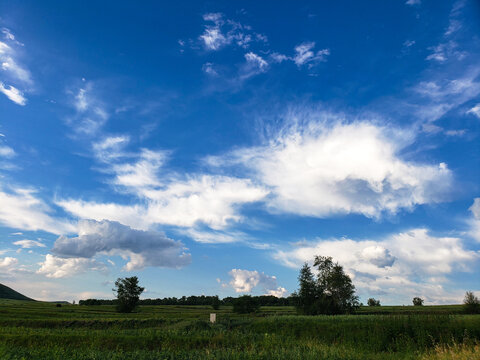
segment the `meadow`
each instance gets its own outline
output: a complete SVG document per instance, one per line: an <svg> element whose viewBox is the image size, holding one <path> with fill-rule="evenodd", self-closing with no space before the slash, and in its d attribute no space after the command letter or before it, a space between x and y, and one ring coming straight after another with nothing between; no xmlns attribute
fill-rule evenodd
<svg viewBox="0 0 480 360"><path fill-rule="evenodd" d="M215 311L208 306L141 306L136 312L129 314L116 313L114 307L109 305L93 306L63 305L59 307L50 303L9 300L0 300L0 359L110 359L114 360L135 359L335 359L425 359L480 359L480 315L463 315L461 306L386 307L362 307L356 315L324 316L297 316L293 307L262 307L260 312L250 315L239 315L232 313L231 307L223 307ZM217 313L217 324L210 324L208 320L211 312Z"/></svg>

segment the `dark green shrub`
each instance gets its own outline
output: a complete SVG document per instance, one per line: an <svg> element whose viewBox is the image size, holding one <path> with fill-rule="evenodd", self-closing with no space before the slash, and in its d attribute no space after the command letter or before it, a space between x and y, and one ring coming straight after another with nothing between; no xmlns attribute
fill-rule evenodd
<svg viewBox="0 0 480 360"><path fill-rule="evenodd" d="M423 304L424 300L419 297L414 297L412 301L414 306L423 306Z"/></svg>
<svg viewBox="0 0 480 360"><path fill-rule="evenodd" d="M233 307L233 312L241 314L252 313L256 312L259 310L260 306L257 300L251 296L249 295L243 295L245 296L241 296L235 300Z"/></svg>

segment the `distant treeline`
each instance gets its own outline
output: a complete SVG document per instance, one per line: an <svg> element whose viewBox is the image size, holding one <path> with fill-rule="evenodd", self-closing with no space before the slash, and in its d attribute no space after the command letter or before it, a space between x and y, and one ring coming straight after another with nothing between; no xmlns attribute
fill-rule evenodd
<svg viewBox="0 0 480 360"><path fill-rule="evenodd" d="M232 306L237 298L231 297L227 297L219 300L217 296L201 296L184 296L180 298L175 297L151 299L143 299L139 301L139 305L212 305L214 302L219 301L221 305L228 305ZM269 295L263 295L261 296L253 296L252 298L261 306L295 306L294 297L280 298ZM80 300L78 305L115 305L117 300L91 299Z"/></svg>

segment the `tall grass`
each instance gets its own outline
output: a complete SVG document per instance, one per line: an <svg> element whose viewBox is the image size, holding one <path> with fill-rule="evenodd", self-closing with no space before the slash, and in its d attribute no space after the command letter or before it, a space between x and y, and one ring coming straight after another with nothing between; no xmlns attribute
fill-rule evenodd
<svg viewBox="0 0 480 360"><path fill-rule="evenodd" d="M146 306L131 314L117 314L111 306L64 306L56 309L52 304L12 302L2 302L0 306L0 359L159 359L380 359L438 359L432 356L472 354L478 353L478 343L480 336L480 315L461 315L429 314L319 316L295 316L291 308L263 308L260 313L250 316L232 314L230 307L216 311L219 322L211 325L207 320L212 308L202 306ZM443 360L449 357L437 357Z"/></svg>

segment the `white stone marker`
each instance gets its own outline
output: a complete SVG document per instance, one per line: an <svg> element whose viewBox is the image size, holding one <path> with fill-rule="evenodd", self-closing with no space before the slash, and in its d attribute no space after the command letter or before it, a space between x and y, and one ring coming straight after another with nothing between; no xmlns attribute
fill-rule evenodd
<svg viewBox="0 0 480 360"><path fill-rule="evenodd" d="M215 323L216 321L216 315L215 313L211 313L210 316L210 321L211 323Z"/></svg>

